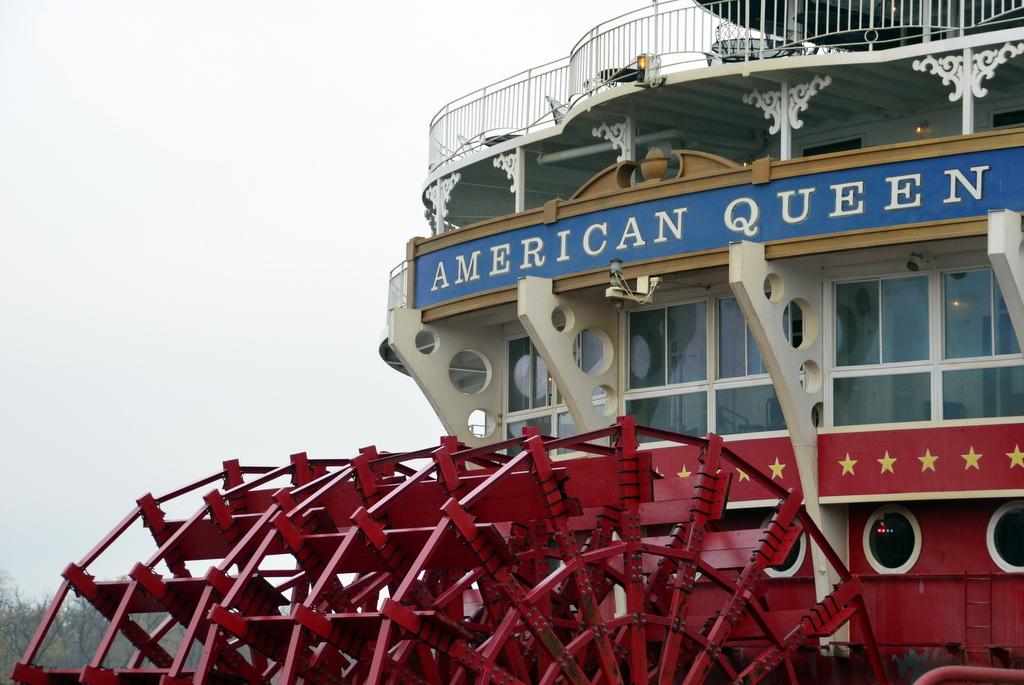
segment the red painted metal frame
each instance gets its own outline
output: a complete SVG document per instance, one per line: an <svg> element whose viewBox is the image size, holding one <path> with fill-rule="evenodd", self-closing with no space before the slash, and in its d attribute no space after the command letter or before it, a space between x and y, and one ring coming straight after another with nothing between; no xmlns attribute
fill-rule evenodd
<svg viewBox="0 0 1024 685"><path fill-rule="evenodd" d="M856 576L852 576L803 509L801 492L783 488L726 447L718 436L698 438L635 426L629 417L608 428L575 437L547 439L528 429L523 437L469 450L449 436L437 447L395 455L367 447L350 460L310 460L302 453L280 468L246 467L227 461L222 471L161 497L143 496L129 515L79 562L68 566L60 589L12 677L23 684L214 683L570 683L697 684L713 678L753 684L778 670L783 682L796 683L796 653L854 620L864 641L868 664L877 682L886 682ZM767 567L780 564L805 531L842 579L826 598L808 610L773 609ZM40 667L36 659L69 589L88 600L110 623L91 661L77 670ZM690 497L655 502L650 453L640 450L640 436L701 449ZM725 512L731 478L725 467L741 468L780 504L764 529L725 532L714 525ZM150 530L158 550L121 580L97 581L87 568L139 519ZM161 507L220 481L224 487L203 494L201 507L187 520L168 520ZM137 651L125 668L105 663L117 638L127 639ZM691 599L711 592L720 596L720 610L700 613ZM582 453L582 458L554 460L560 449ZM172 628L183 636L168 647Z"/></svg>
<svg viewBox="0 0 1024 685"><path fill-rule="evenodd" d="M996 668L961 666L944 666L928 672L915 681L915 685L938 685L946 683L1024 683L1024 671Z"/></svg>

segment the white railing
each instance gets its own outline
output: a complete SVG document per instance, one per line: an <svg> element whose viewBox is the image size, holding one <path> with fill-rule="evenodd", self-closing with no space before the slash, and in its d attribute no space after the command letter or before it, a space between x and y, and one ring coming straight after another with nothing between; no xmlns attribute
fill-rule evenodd
<svg viewBox="0 0 1024 685"><path fill-rule="evenodd" d="M466 95L444 106L431 121L429 160L431 169L470 153L532 131L558 124L569 106L596 91L618 85L615 78L643 52L660 56L662 74L725 62L761 60L831 51L871 50L931 40L1022 22L1024 0L747 0L722 0L698 6L691 0L668 0L627 13L592 28L573 48L568 57L519 73Z"/></svg>
<svg viewBox="0 0 1024 685"><path fill-rule="evenodd" d="M399 308L405 308L407 305L407 273L408 263L404 261L393 267L389 274L388 300L387 309L389 312L394 309Z"/></svg>

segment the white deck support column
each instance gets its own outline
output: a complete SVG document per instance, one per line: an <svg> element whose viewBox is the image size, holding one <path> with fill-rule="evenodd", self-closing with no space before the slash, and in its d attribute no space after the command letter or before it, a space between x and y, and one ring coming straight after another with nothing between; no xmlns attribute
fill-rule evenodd
<svg viewBox="0 0 1024 685"><path fill-rule="evenodd" d="M770 375L784 416L792 443L807 511L845 563L848 557L846 510L840 507L822 508L818 499L818 441L814 415L821 412L823 353L821 330L822 289L819 271L793 262L766 262L763 244L743 241L730 244L729 265L729 282ZM827 595L839 580L818 548L811 545L816 594L819 601ZM802 310L803 328L801 345L794 347L788 339L783 323L785 310L790 303L795 303ZM833 639L846 640L837 634Z"/></svg>
<svg viewBox="0 0 1024 685"><path fill-rule="evenodd" d="M505 172L510 184L510 191L514 196L514 211L517 213L525 211L525 195L526 191L525 178L525 151L523 147L518 147L512 152L497 155L493 160L493 166Z"/></svg>
<svg viewBox="0 0 1024 685"><path fill-rule="evenodd" d="M769 131L769 135L780 134L780 160L789 160L792 156L792 131L800 128L804 125L800 115L808 109L810 99L832 83L831 75L815 75L810 82L791 85L786 79L782 80L779 90L769 91L754 90L742 96L743 102L756 107L763 111L764 117L772 122Z"/></svg>
<svg viewBox="0 0 1024 685"><path fill-rule="evenodd" d="M518 282L518 315L568 408L579 432L599 429L611 424L618 412L617 335L618 310L603 299L570 295L556 295L551 278L523 277ZM584 330L590 330L600 338L604 346L603 360L594 373L586 373L577 364L575 350L576 337ZM593 395L598 386L608 394L604 412L594 407ZM560 309L565 318L565 325L561 331L556 328L552 320L553 311Z"/></svg>
<svg viewBox="0 0 1024 685"><path fill-rule="evenodd" d="M398 308L389 311L388 326L388 343L430 403L448 433L456 436L469 446L479 446L502 438L501 406L501 385L503 339L498 328L482 326L473 322L461 323L442 321L425 325L421 321L421 310ZM488 383L474 395L467 395L454 386L449 375L449 368L455 355L464 350L476 352L484 359L488 374ZM487 415L486 424L491 430L487 436L474 436L469 427L470 415L477 410L483 411ZM421 352L417 344L417 335L425 331L421 344L433 337L433 349L428 353Z"/></svg>
<svg viewBox="0 0 1024 685"><path fill-rule="evenodd" d="M988 254L994 275L1004 298L1020 349L1024 349L1024 232L1021 215L1017 212L1009 210L995 210L988 213Z"/></svg>

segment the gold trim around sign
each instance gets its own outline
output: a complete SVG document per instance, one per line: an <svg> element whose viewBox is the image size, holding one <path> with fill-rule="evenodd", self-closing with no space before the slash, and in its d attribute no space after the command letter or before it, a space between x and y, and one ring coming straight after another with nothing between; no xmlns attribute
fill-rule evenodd
<svg viewBox="0 0 1024 685"><path fill-rule="evenodd" d="M794 238L765 243L765 256L769 260L938 240L983 236L987 234L987 217L982 216L859 230L835 234ZM718 267L728 266L728 247L708 250L636 262L623 268L623 275L627 278L649 275L662 275ZM421 319L425 323L489 307L517 302L517 289L515 285L466 296L425 308ZM554 277L554 292L561 293L608 284L608 270L602 268Z"/></svg>
<svg viewBox="0 0 1024 685"><path fill-rule="evenodd" d="M555 200L548 203L546 210L555 217L545 216L545 207L534 208L521 213L499 217L421 240L417 246L416 257L452 246L516 229L611 208L720 188L763 183L773 180L890 163L1024 146L1024 128L979 133L968 136L957 136L905 142L783 161L773 160L758 160L750 166L683 177L654 184L640 184L622 191L593 198L574 200Z"/></svg>

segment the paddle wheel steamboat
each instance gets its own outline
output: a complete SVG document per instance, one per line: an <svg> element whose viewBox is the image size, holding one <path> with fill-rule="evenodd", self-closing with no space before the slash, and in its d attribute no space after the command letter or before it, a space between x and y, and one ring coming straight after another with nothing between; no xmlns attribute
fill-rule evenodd
<svg viewBox="0 0 1024 685"><path fill-rule="evenodd" d="M448 433L438 444L402 454L371 446L346 459L293 458L276 468L227 462L217 472L171 493L141 497L122 523L64 573L64 582L13 677L25 685L147 683L910 683L943 666L985 667L988 681L1021 682L1024 658L1024 175L1024 4L1020 0L715 0L658 2L594 27L560 60L522 72L447 104L431 121L429 170L422 191L429 235L412 238L390 278L387 327L379 355L426 395ZM87 599L110 623L92 661L78 669L49 669L37 656L71 592ZM88 567L130 527L141 522L151 532L155 550L118 579L96 579ZM126 639L137 650L127 665L107 662L113 642ZM192 499L193 515L173 520L163 507Z"/></svg>

